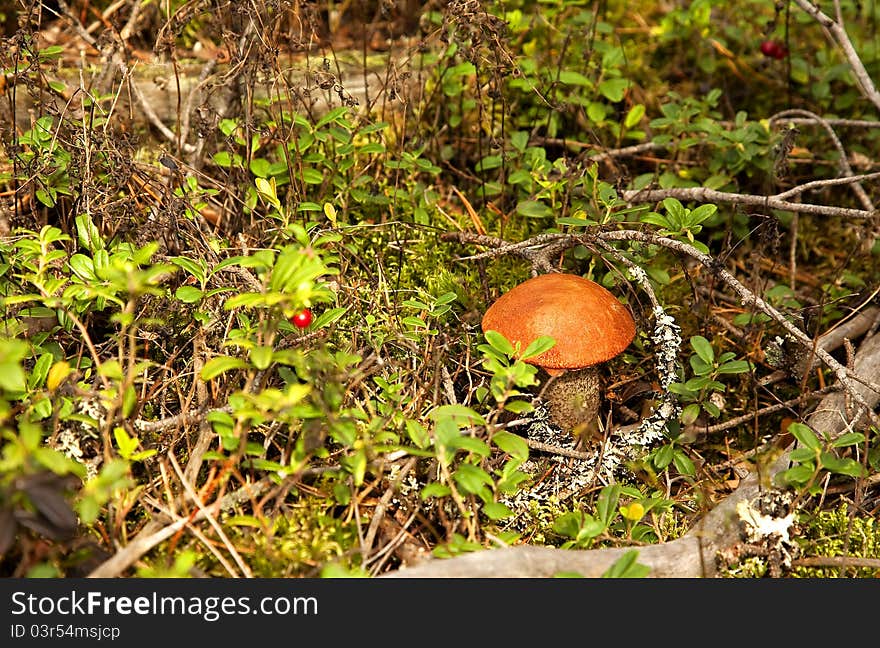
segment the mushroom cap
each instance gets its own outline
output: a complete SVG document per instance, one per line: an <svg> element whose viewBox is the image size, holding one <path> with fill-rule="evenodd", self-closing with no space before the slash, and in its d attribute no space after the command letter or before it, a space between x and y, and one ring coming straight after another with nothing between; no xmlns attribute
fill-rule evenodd
<svg viewBox="0 0 880 648"><path fill-rule="evenodd" d="M514 345L519 341L521 352L539 336L552 336L557 342L552 348L525 361L547 369L552 375L567 369L580 369L604 362L618 355L628 346L635 336L635 322L629 311L613 294L597 283L573 274L549 273L529 279L500 296L487 310L482 320L482 331L494 330L502 334Z"/></svg>

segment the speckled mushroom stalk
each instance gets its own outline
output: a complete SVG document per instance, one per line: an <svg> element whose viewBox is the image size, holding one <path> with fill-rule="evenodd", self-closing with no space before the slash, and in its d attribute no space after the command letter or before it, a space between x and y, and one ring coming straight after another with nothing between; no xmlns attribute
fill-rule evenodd
<svg viewBox="0 0 880 648"><path fill-rule="evenodd" d="M565 371L551 378L543 390L543 397L547 400L551 421L564 430L569 430L577 436L595 433L601 400L600 394L601 384L600 372L597 366L592 366L582 369Z"/></svg>
<svg viewBox="0 0 880 648"><path fill-rule="evenodd" d="M628 309L610 292L598 284L577 275L561 273L552 273L537 276L518 285L503 295L487 309L482 321L482 331L495 330L523 349L540 336L549 336L557 340L553 348L525 361L543 368L554 378L545 385L544 397L548 404L551 420L562 428L578 434L595 428L600 404L600 365L621 353L635 337L635 323Z"/></svg>

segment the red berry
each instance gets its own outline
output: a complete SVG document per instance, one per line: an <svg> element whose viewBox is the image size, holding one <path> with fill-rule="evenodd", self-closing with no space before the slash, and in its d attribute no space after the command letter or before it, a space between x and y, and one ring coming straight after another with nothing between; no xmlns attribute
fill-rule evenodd
<svg viewBox="0 0 880 648"><path fill-rule="evenodd" d="M297 327L302 329L306 328L311 324L312 320L312 313L309 308L305 308L294 315L291 319L292 323Z"/></svg>
<svg viewBox="0 0 880 648"><path fill-rule="evenodd" d="M780 60L786 57L788 53L787 49L783 44L778 41L772 40L764 40L760 45L760 50L765 56Z"/></svg>

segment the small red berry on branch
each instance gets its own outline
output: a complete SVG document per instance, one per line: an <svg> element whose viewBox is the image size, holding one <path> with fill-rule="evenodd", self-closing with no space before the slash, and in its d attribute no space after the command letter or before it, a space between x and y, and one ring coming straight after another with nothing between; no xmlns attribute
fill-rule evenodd
<svg viewBox="0 0 880 648"><path fill-rule="evenodd" d="M311 324L313 316L311 310L306 308L296 313L291 319L291 322L297 327L302 329L306 328Z"/></svg>

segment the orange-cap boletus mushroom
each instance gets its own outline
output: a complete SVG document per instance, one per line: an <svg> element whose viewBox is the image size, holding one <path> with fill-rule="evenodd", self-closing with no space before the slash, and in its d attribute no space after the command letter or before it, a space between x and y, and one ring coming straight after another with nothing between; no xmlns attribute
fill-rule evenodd
<svg viewBox="0 0 880 648"><path fill-rule="evenodd" d="M525 361L545 369L554 378L544 391L553 423L578 434L595 425L599 408L600 383L598 366L620 354L635 337L635 322L629 311L613 294L597 283L573 274L550 273L537 276L522 283L502 295L487 310L482 320L482 331L495 330L503 335L515 346L518 342L522 351L539 336L550 336L557 342L552 348Z"/></svg>

